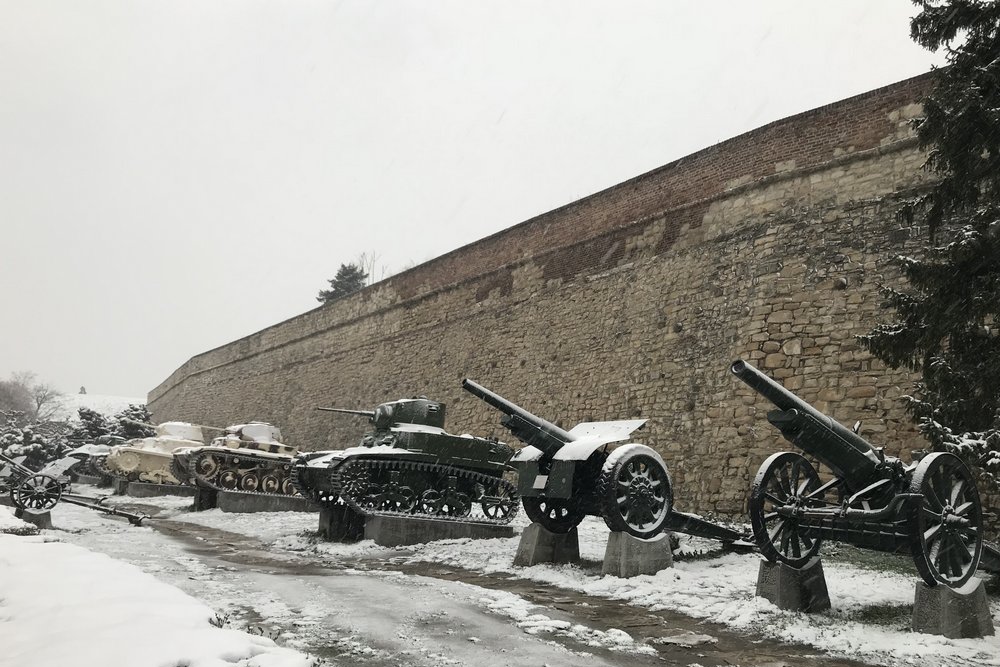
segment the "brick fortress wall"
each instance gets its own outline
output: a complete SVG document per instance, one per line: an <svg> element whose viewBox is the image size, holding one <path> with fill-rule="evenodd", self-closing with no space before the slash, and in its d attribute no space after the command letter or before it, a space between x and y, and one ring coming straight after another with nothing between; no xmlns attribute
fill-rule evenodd
<svg viewBox="0 0 1000 667"><path fill-rule="evenodd" d="M280 424L287 442L312 450L354 445L365 427L363 419L314 411L320 405L368 409L382 401L422 394L448 403L448 431L510 437L498 424L499 413L460 389L460 379L469 376L537 414L569 428L577 422L642 416L651 420L636 438L661 452L673 475L679 509L727 515L742 514L751 479L767 454L787 448L763 416L772 407L728 373L731 360L747 358L821 410L849 425L861 418L863 436L905 459L921 442L904 415L899 397L912 386L908 376L887 370L860 348L853 337L875 324L880 300L875 286L899 281L888 259L917 245L923 232L895 220L897 201L924 183L923 157L908 125L931 81L924 75L764 126L478 241L340 300L192 358L148 394L155 420L177 419L219 425L254 419Z"/></svg>

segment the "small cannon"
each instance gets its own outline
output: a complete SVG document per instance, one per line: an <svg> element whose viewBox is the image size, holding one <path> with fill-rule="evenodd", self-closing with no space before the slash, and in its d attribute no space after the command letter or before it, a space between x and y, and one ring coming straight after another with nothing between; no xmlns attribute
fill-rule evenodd
<svg viewBox="0 0 1000 667"><path fill-rule="evenodd" d="M526 445L510 460L518 472L518 490L526 513L531 520L556 533L568 533L587 515L601 516L612 531L625 532L643 539L649 539L667 530L718 540L737 547L749 547L738 532L673 509L673 492L669 473L660 455L648 446L630 443L609 452L608 445L629 439L630 434L644 425L646 419L580 423L568 432L538 417L471 380L464 379L462 387L504 414L500 423Z"/></svg>
<svg viewBox="0 0 1000 667"><path fill-rule="evenodd" d="M973 576L984 553L981 504L973 476L962 460L950 453L932 453L909 467L868 442L853 431L825 415L743 360L733 362L731 372L778 408L766 414L768 421L780 431L783 437L831 469L834 477L823 483L816 470L804 456L794 452L778 452L765 460L754 479L749 500L749 511L755 539L762 554L769 560L799 568L817 554L824 538L878 551L911 554L920 577L929 585L961 586ZM994 550L988 547L986 557L993 560Z"/></svg>
<svg viewBox="0 0 1000 667"><path fill-rule="evenodd" d="M7 491L11 501L18 510L40 512L49 510L61 501L99 511L107 514L126 517L132 525L139 525L148 516L140 514L134 514L102 505L104 498L93 498L70 493L68 479L65 475L71 467L79 463L79 458L65 457L48 465L40 472L36 472L23 465L21 461L0 454L0 491Z"/></svg>

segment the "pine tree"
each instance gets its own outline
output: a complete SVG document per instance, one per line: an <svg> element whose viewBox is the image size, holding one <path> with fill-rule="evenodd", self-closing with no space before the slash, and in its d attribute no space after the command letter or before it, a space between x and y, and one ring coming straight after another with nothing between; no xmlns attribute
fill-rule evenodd
<svg viewBox="0 0 1000 667"><path fill-rule="evenodd" d="M70 437L75 440L79 440L92 441L101 436L111 434L112 426L104 416L98 412L89 408L83 407L78 409L78 415L81 423L74 431Z"/></svg>
<svg viewBox="0 0 1000 667"><path fill-rule="evenodd" d="M128 440L155 436L155 429L151 421L152 417L145 405L141 404L131 404L113 417L112 435L119 436Z"/></svg>
<svg viewBox="0 0 1000 667"><path fill-rule="evenodd" d="M928 153L927 166L937 177L927 194L907 204L901 212L905 217L921 216L928 226L930 245L920 258L896 257L907 286L900 290L884 288L887 304L895 310L893 319L860 338L862 345L891 367L919 371L921 375L907 408L935 450L951 450L989 469L999 467L1000 423L1000 296L1000 0L913 0L922 12L911 21L911 37L930 51L945 48L948 67L937 70L934 88L923 102L924 117L915 122L920 144ZM950 238L942 246L934 245L943 233Z"/></svg>
<svg viewBox="0 0 1000 667"><path fill-rule="evenodd" d="M330 289L320 291L317 296L317 300L324 304L344 297L365 287L368 274L360 265L353 263L347 264L341 264L334 278L329 280Z"/></svg>

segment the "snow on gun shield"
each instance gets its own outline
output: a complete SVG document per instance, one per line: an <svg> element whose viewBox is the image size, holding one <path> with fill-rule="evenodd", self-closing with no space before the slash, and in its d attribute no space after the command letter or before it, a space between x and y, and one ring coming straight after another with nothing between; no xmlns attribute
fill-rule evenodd
<svg viewBox="0 0 1000 667"><path fill-rule="evenodd" d="M668 470L659 454L647 446L634 443L625 444L609 452L608 445L628 440L631 434L645 424L645 419L580 423L568 432L538 417L473 381L464 379L462 387L502 413L501 424L526 445L510 460L518 472L518 491L527 516L551 532L566 533L575 528L586 515L601 516L612 531L625 532L646 540L668 529L743 546L742 535L694 516L673 510L673 490Z"/></svg>
<svg viewBox="0 0 1000 667"><path fill-rule="evenodd" d="M779 452L765 459L751 487L749 511L756 544L766 559L799 568L818 553L823 538L878 551L910 554L921 577L929 585L963 586L974 574L982 559L984 568L994 570L1000 563L1000 552L983 542L981 503L971 472L959 458L949 453L933 453L910 466L876 448L852 430L819 411L745 361L737 360L731 364L731 372L778 408L767 413L767 419L790 442L831 469L833 477L824 483L808 460L797 452Z"/></svg>

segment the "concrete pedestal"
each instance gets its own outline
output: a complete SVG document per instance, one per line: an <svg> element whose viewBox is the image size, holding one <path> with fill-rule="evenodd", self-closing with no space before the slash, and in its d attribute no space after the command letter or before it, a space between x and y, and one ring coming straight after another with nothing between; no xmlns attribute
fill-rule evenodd
<svg viewBox="0 0 1000 667"><path fill-rule="evenodd" d="M930 587L921 581L916 583L912 623L912 628L914 632L942 635L949 638L979 638L995 634L983 580L973 577L965 586L955 589L942 585Z"/></svg>
<svg viewBox="0 0 1000 667"><path fill-rule="evenodd" d="M338 505L333 507L320 507L318 531L321 536L328 540L342 542L354 542L360 540L364 536L365 517L346 505Z"/></svg>
<svg viewBox="0 0 1000 667"><path fill-rule="evenodd" d="M511 526L470 523L465 522L411 517L377 516L369 516L364 519L364 538L373 540L381 546L391 547L425 543L439 540L467 538L478 539L505 538L513 537L515 531Z"/></svg>
<svg viewBox="0 0 1000 667"><path fill-rule="evenodd" d="M112 478L111 486L112 490L115 495L126 495L127 493L129 482L126 480L118 478Z"/></svg>
<svg viewBox="0 0 1000 667"><path fill-rule="evenodd" d="M670 542L670 536L666 533L662 533L651 539L644 540L623 532L612 532L609 537L603 562L602 573L624 578L647 574L654 574L660 570L672 567L673 563Z"/></svg>
<svg viewBox="0 0 1000 667"><path fill-rule="evenodd" d="M126 494L130 496L139 498L146 497L172 496L187 497L195 497L197 490L195 487L183 485L165 484L156 484L141 482L128 482L126 489Z"/></svg>
<svg viewBox="0 0 1000 667"><path fill-rule="evenodd" d="M315 507L304 498L300 496L259 494L247 493L217 492L217 505L223 512L238 513L269 512L289 511L308 512L315 511Z"/></svg>
<svg viewBox="0 0 1000 667"><path fill-rule="evenodd" d="M193 503L192 510L198 512L213 509L218 506L218 491L211 489L200 487L195 487L196 491Z"/></svg>
<svg viewBox="0 0 1000 667"><path fill-rule="evenodd" d="M41 529L52 529L53 525L51 519L50 511L38 512L18 508L15 512L15 517L32 524Z"/></svg>
<svg viewBox="0 0 1000 667"><path fill-rule="evenodd" d="M814 558L799 570L784 564L761 561L756 590L756 595L769 600L781 609L811 613L829 610L831 605L820 558Z"/></svg>
<svg viewBox="0 0 1000 667"><path fill-rule="evenodd" d="M513 563L516 566L529 566L541 563L575 563L580 561L578 532L576 527L567 533L552 533L538 523L532 523L523 531Z"/></svg>
<svg viewBox="0 0 1000 667"><path fill-rule="evenodd" d="M75 476L75 483L86 484L96 486L100 485L102 481L102 478L96 476L79 474Z"/></svg>

